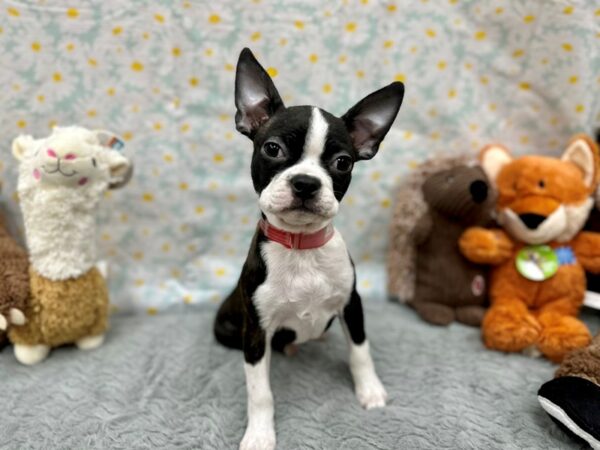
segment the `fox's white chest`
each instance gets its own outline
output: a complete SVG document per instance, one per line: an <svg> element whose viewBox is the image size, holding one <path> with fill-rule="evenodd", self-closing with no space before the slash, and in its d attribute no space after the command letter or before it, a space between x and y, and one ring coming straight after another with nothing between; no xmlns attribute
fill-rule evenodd
<svg viewBox="0 0 600 450"><path fill-rule="evenodd" d="M296 343L320 337L330 319L340 313L349 300L354 282L354 271L344 241L336 230L334 237L321 248L306 250L290 250L274 242L262 243L261 251L267 267L267 276L265 281L256 291L253 298L263 329L273 332L280 328L287 328L296 332Z"/></svg>

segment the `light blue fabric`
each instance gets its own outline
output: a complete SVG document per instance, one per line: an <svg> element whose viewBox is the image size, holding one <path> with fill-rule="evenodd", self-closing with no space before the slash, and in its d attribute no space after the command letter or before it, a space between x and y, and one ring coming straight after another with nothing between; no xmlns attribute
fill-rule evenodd
<svg viewBox="0 0 600 450"><path fill-rule="evenodd" d="M11 139L19 133L47 136L50 124L74 124L112 130L126 138L126 151L135 158L136 174L130 186L107 197L99 214L103 227L99 237L104 257L110 261L112 300L120 310L156 311L189 303L219 302L234 283L246 253L258 214L249 174L251 142L235 132L233 97L234 67L240 48L249 45L272 75L287 104L316 104L339 115L368 93L398 78L406 83L405 104L379 155L373 161L357 164L353 182L336 221L357 263L360 291L368 298L384 299L384 257L392 184L420 160L440 152L474 152L489 141L499 141L518 152L559 153L573 132L590 132L599 121L600 12L592 1L525 2L520 0L466 1L312 1L236 0L204 2L184 1L41 1L5 2L0 5L1 161L5 200L12 211L18 211L14 198L16 167L9 152Z"/></svg>
<svg viewBox="0 0 600 450"><path fill-rule="evenodd" d="M430 449L464 450L583 449L553 423L537 402L537 389L553 376L556 367L545 359L488 351L481 342L479 330L459 324L439 328L426 323L405 305L377 302L366 306L366 327L376 369L389 394L386 408L363 410L356 399L348 364L348 348L337 320L325 340L306 343L293 358L274 352L271 362L271 385L273 392L278 450L367 450ZM210 333L215 305L203 305L190 314L166 314L151 318L131 316L114 318L104 346L88 353L69 346L54 350L49 359L34 367L21 366L8 349L0 353L0 378L2 382L4 407L0 409L0 450L49 449L139 449L236 450L246 428L246 394L242 352L217 345ZM583 318L593 330L600 326L599 317L583 313Z"/></svg>

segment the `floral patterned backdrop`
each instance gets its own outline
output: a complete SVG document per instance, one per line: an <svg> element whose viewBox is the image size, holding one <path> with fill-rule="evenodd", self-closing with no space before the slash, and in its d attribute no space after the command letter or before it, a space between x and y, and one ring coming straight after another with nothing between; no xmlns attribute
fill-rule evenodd
<svg viewBox="0 0 600 450"><path fill-rule="evenodd" d="M75 124L112 130L125 138L127 153L135 159L136 173L128 188L108 194L99 215L102 226L99 239L103 255L109 262L112 299L117 310L153 313L169 308L221 300L237 279L257 218L257 206L249 175L251 142L235 132L233 98L234 66L241 48L248 45L268 69L287 104L316 104L339 115L364 95L396 79L406 82L405 103L377 158L357 165L353 182L336 223L344 235L357 263L360 290L369 302L385 299L384 260L392 184L423 158L442 152L474 152L490 140L502 141L517 153L536 152L558 154L572 132L591 132L600 122L600 3L588 1L462 0L390 0L302 1L298 0L156 1L1 0L0 5L0 125L1 131L0 174L4 180L3 201L20 221L15 195L16 166L10 154L10 142L19 132L45 136L54 124Z"/></svg>

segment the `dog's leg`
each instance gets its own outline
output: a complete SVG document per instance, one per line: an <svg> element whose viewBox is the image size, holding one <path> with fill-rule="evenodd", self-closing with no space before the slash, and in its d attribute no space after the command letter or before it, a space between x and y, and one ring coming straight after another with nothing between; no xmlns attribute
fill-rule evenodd
<svg viewBox="0 0 600 450"><path fill-rule="evenodd" d="M364 408L368 409L385 406L387 394L383 386L376 373L369 349L369 344L365 336L363 312L360 297L355 288L351 295L350 301L344 309L341 322L350 348L349 363L355 386L356 395L360 403Z"/></svg>
<svg viewBox="0 0 600 450"><path fill-rule="evenodd" d="M245 433L240 445L240 450L271 450L275 448L274 412L273 399L270 386L269 373L271 350L270 342L271 336L267 335L258 325L252 327L247 324L244 339L245 373L246 374L248 423Z"/></svg>

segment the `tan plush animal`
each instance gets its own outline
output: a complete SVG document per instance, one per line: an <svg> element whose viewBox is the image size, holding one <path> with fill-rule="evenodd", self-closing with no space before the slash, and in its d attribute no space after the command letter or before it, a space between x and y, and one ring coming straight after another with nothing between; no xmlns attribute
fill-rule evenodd
<svg viewBox="0 0 600 450"><path fill-rule="evenodd" d="M125 185L131 175L132 167L128 159L101 141L101 133L78 127L54 128L50 137L36 140L29 136L20 136L13 141L13 154L20 162L18 189L30 258L31 300L25 314L28 320L25 326L11 329L9 335L17 359L23 364L34 364L44 359L52 347L74 343L81 349L94 349L102 344L107 326L108 296L106 282L96 267L96 210L105 190Z"/></svg>

